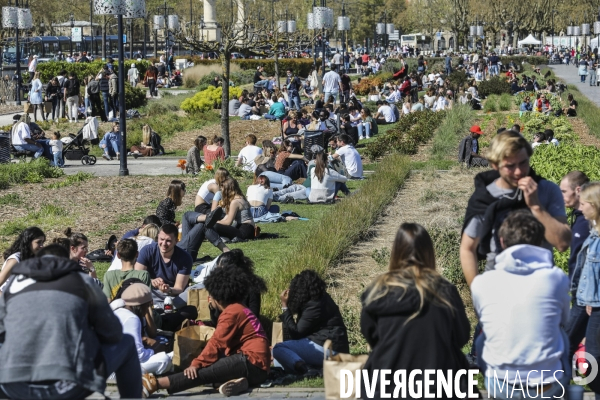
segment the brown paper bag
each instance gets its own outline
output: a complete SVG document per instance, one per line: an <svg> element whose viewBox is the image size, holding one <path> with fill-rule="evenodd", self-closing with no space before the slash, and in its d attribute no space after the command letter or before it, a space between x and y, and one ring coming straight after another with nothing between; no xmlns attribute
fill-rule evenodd
<svg viewBox="0 0 600 400"><path fill-rule="evenodd" d="M331 357L327 357L328 351L331 347L331 340L327 340L324 344L324 354L323 373L325 389L325 395L326 399L337 399L341 398L340 385L340 370L350 370L355 378L355 371L363 368L368 358L368 355L361 355L355 356L353 355L340 353ZM353 384L351 396L349 398L354 399L356 398L355 387L355 383Z"/></svg>
<svg viewBox="0 0 600 400"><path fill-rule="evenodd" d="M52 112L52 102L48 101L44 102L44 111L45 113L49 113Z"/></svg>
<svg viewBox="0 0 600 400"><path fill-rule="evenodd" d="M274 346L278 343L280 343L284 341L283 325L281 322L273 322L272 331L272 341L271 345Z"/></svg>
<svg viewBox="0 0 600 400"><path fill-rule="evenodd" d="M208 299L209 295L207 289L190 289L188 292L188 300L187 304L190 306L196 306L198 313L197 320L205 321L210 320L210 312Z"/></svg>
<svg viewBox="0 0 600 400"><path fill-rule="evenodd" d="M200 354L215 331L215 328L204 326L193 325L191 326L187 326L175 333L175 338L173 352L173 364L182 370L189 367L194 358Z"/></svg>
<svg viewBox="0 0 600 400"><path fill-rule="evenodd" d="M33 106L30 102L26 102L24 105L24 113L29 114L29 113L33 113Z"/></svg>

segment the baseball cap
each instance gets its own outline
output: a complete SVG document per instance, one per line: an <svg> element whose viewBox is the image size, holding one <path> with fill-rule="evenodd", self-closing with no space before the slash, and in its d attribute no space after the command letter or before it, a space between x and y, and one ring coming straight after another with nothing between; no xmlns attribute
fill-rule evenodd
<svg viewBox="0 0 600 400"><path fill-rule="evenodd" d="M480 127L481 126L475 125L471 127L470 130L471 133L476 133L480 135L484 133L482 131Z"/></svg>

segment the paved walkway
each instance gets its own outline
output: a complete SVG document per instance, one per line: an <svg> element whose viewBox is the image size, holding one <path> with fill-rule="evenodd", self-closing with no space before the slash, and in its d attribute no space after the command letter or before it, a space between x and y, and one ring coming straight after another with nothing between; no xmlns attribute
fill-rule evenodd
<svg viewBox="0 0 600 400"><path fill-rule="evenodd" d="M181 169L177 168L178 159L186 157L165 157L161 156L145 158L141 157L136 159L130 155L127 159L127 166L129 171L129 175L174 175L181 174ZM100 157L95 165L82 165L81 161L77 160L65 160L65 166L64 171L66 175L72 175L80 171L92 173L96 176L118 176L120 169L120 161L116 160L108 161Z"/></svg>
<svg viewBox="0 0 600 400"><path fill-rule="evenodd" d="M320 388L295 388L275 387L277 388L260 389L253 389L250 392L235 396L235 399L250 399L259 398L282 399L304 399L309 398L315 400L325 400L324 389ZM222 399L225 397L216 390L205 388L199 388L192 390L183 392L170 396L164 389L151 396L151 398L158 398L197 399ZM115 386L109 386L105 394L112 399L117 399L119 396ZM102 400L105 398L98 394L93 394L86 399L89 400Z"/></svg>
<svg viewBox="0 0 600 400"><path fill-rule="evenodd" d="M577 86L578 90L598 106L600 106L600 87L596 86L590 86L589 81L589 76L585 83L581 83L577 68L572 65L566 65L562 64L558 65L553 64L549 66L554 72L557 77L563 80L568 84Z"/></svg>

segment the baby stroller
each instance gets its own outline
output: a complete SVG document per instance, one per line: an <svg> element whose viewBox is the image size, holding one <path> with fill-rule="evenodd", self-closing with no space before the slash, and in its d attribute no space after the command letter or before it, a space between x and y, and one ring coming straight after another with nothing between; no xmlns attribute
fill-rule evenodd
<svg viewBox="0 0 600 400"><path fill-rule="evenodd" d="M64 138L63 143L64 144L63 151L63 163L65 158L69 160L81 160L83 165L94 165L98 159L93 155L89 155L90 149L85 146L89 143L84 137L83 133L85 126L75 135L70 133L68 138Z"/></svg>

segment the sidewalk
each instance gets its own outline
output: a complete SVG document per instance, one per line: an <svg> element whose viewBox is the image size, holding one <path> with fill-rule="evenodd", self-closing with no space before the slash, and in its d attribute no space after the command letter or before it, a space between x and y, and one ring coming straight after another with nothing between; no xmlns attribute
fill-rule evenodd
<svg viewBox="0 0 600 400"><path fill-rule="evenodd" d="M249 392L234 397L237 399L262 398L279 399L299 399L308 398L316 400L325 400L324 389L320 388L295 388L277 387L262 389L264 388L253 389ZM165 390L161 390L149 398L160 398L195 399L224 399L224 396L220 394L217 390L210 389L205 387L202 387L169 396ZM113 399L119 398L116 386L109 386L104 394ZM87 400L102 400L105 398L97 393L88 397Z"/></svg>
<svg viewBox="0 0 600 400"><path fill-rule="evenodd" d="M585 83L581 83L577 67L570 65L559 64L561 65L552 64L547 66L552 69L557 77L563 80L570 85L576 86L579 90L584 95L598 106L600 106L600 87L596 86L590 86L588 77ZM565 100L568 93L568 90L562 95Z"/></svg>

